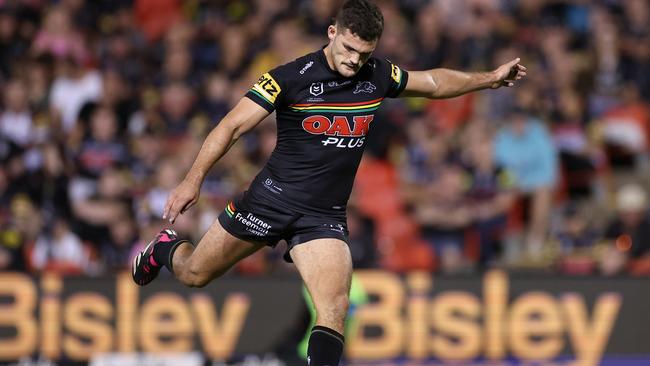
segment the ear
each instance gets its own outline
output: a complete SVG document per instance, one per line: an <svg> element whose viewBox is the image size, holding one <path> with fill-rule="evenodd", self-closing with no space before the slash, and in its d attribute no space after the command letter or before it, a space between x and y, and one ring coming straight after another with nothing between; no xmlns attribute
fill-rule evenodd
<svg viewBox="0 0 650 366"><path fill-rule="evenodd" d="M334 25L329 25L327 32L328 37L330 41L333 41L337 34L337 27Z"/></svg>

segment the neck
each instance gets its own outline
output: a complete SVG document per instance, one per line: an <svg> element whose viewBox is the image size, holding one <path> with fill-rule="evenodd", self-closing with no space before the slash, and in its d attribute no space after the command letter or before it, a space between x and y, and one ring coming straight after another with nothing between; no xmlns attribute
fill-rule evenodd
<svg viewBox="0 0 650 366"><path fill-rule="evenodd" d="M329 67L331 68L329 69L336 71L335 64L334 66L333 58L331 54L331 49L332 49L331 45L331 41L323 50Z"/></svg>

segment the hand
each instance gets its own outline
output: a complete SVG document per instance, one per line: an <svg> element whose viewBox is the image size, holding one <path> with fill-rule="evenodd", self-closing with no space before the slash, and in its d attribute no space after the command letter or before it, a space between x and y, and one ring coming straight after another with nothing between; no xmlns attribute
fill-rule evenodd
<svg viewBox="0 0 650 366"><path fill-rule="evenodd" d="M183 214L198 201L200 190L200 183L198 184L191 182L187 180L183 180L171 193L168 198L163 213L163 219L169 219L169 222L173 224L179 214Z"/></svg>
<svg viewBox="0 0 650 366"><path fill-rule="evenodd" d="M519 80L526 75L526 69L523 65L519 64L521 58L517 58L509 62L498 67L494 72L497 81L492 84L491 87L492 89L496 89L502 86L510 87L514 85L515 81Z"/></svg>

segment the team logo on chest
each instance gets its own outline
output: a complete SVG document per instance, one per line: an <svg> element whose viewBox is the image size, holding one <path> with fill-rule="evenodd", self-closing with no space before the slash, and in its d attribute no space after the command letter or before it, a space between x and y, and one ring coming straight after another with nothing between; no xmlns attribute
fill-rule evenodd
<svg viewBox="0 0 650 366"><path fill-rule="evenodd" d="M313 96L317 96L321 95L324 91L324 87L322 82L316 82L311 84L309 91Z"/></svg>
<svg viewBox="0 0 650 366"><path fill-rule="evenodd" d="M376 90L376 86L370 82L368 81L359 81L356 86L354 92L353 90L353 94L366 93L372 93Z"/></svg>
<svg viewBox="0 0 650 366"><path fill-rule="evenodd" d="M332 120L327 117L320 115L308 116L303 120L302 125L303 129L310 134L327 136L328 137L320 142L325 146L332 145L341 148L351 148L363 146L364 141L369 129L370 123L373 121L374 115L353 116L351 125L347 116L334 116Z"/></svg>

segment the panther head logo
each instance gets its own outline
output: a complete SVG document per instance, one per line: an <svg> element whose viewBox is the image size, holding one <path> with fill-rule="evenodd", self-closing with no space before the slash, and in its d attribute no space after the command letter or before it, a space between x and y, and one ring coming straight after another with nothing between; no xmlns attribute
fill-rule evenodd
<svg viewBox="0 0 650 366"><path fill-rule="evenodd" d="M376 86L370 82L368 81L360 81L356 86L354 92L352 93L356 94L364 92L367 93L372 93L376 90Z"/></svg>

